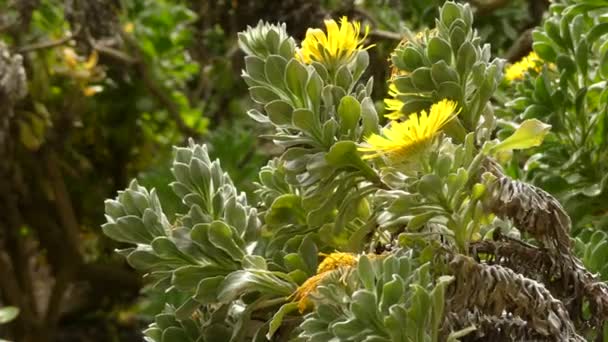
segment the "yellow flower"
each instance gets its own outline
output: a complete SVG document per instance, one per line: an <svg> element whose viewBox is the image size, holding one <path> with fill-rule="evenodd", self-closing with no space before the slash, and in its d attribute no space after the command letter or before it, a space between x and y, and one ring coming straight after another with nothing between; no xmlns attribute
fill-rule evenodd
<svg viewBox="0 0 608 342"><path fill-rule="evenodd" d="M309 278L301 285L297 288L293 295L293 299L298 302L298 308L300 313L303 313L311 304L309 297L311 294L315 292L319 284L335 271L341 268L349 268L355 266L358 260L356 255L349 253L344 253L337 252L329 254L320 253L321 256L325 256L325 259L318 265L317 274Z"/></svg>
<svg viewBox="0 0 608 342"><path fill-rule="evenodd" d="M308 298L310 294L314 292L317 288L320 282L327 276L329 272L325 272L320 274L317 274L309 278L301 285L297 289L293 296L294 300L298 302L298 308L300 313L303 313L311 304L310 299Z"/></svg>
<svg viewBox="0 0 608 342"><path fill-rule="evenodd" d="M373 134L366 139L367 146L360 146L359 150L370 154L364 155L364 159L369 159L381 156L386 156L394 163L403 162L408 158L422 151L430 144L446 123L453 119L459 113L455 111L457 106L456 102L445 99L432 105L429 114L425 111L421 111L420 114L412 113L405 122L392 121L390 127L383 129L383 135Z"/></svg>
<svg viewBox="0 0 608 342"><path fill-rule="evenodd" d="M350 253L335 252L330 254L320 253L320 255L325 257L323 261L319 265L317 269L318 274L336 269L340 267L347 266L354 266L357 262L357 258L354 254Z"/></svg>
<svg viewBox="0 0 608 342"><path fill-rule="evenodd" d="M131 33L134 31L134 24L131 22L127 22L123 27L123 32L130 34Z"/></svg>
<svg viewBox="0 0 608 342"><path fill-rule="evenodd" d="M531 69L536 71L537 73L541 71L541 66L542 60L533 50L529 55L523 58L519 61L513 64L508 66L505 71L505 79L510 82L523 79L525 73Z"/></svg>
<svg viewBox="0 0 608 342"><path fill-rule="evenodd" d="M93 50L93 51L89 56L87 60L83 65L86 70L91 70L97 66L99 55L98 57L98 52L95 50Z"/></svg>
<svg viewBox="0 0 608 342"><path fill-rule="evenodd" d="M78 56L76 53L73 48L65 48L62 50L63 58L67 66L73 69L79 64Z"/></svg>
<svg viewBox="0 0 608 342"><path fill-rule="evenodd" d="M403 113L401 111L404 104L401 100L396 97L400 94L398 91L394 83L389 83L389 95L391 98L384 99L385 108L388 113L384 115L387 118L393 120L397 120L402 117Z"/></svg>
<svg viewBox="0 0 608 342"><path fill-rule="evenodd" d="M94 85L96 86L88 86L82 90L84 96L89 97L94 95L102 91L103 91L103 87L99 85Z"/></svg>
<svg viewBox="0 0 608 342"><path fill-rule="evenodd" d="M365 47L363 45L370 28L366 26L364 35L360 38L360 23L356 21L349 22L346 16L341 17L340 26L333 20L325 20L327 35L323 30L316 28L307 30L305 39L301 42L301 47L296 54L296 58L304 63L309 64L315 61L319 62L327 66L333 67L350 62L357 52L371 48L373 45Z"/></svg>

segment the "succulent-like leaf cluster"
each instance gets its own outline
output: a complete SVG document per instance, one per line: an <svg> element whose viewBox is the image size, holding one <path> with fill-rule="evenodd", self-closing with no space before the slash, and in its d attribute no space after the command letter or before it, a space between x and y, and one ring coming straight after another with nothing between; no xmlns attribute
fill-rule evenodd
<svg viewBox="0 0 608 342"><path fill-rule="evenodd" d="M490 44L483 44L473 27L473 15L471 7L448 2L440 9L440 16L433 30L422 32L416 36L410 33L395 51L391 59L394 65L403 75L398 75L392 81L400 95L396 97L404 103L402 111L406 113L419 111L442 99L446 98L456 101L462 108L462 112L459 116L460 122L466 131L475 131L482 128L481 136L488 138L494 126L494 117L487 105L502 76L502 60L496 59L491 60ZM463 139L462 128L453 127L453 137ZM484 120L480 120L485 112Z"/></svg>
<svg viewBox="0 0 608 342"><path fill-rule="evenodd" d="M402 255L376 256L361 256L356 269L349 271L341 277L334 277L318 288L318 297L312 299L316 304L316 310L305 316L301 326L302 332L299 336L312 341L329 341L333 339L356 341L412 341L436 340L440 336L443 319L445 287L454 279L447 275L434 281L430 271L430 263L419 265L409 252Z"/></svg>
<svg viewBox="0 0 608 342"><path fill-rule="evenodd" d="M406 132L399 138L387 127L381 127L371 96L373 80L361 80L370 58L357 32L347 31L355 44L319 48L325 54L344 52L336 58L302 59L294 39L287 34L285 26L260 23L239 35L239 43L246 55L243 77L257 106L248 115L275 130L269 138L285 150L260 170L256 193L261 201L253 207L216 162L209 159L206 147L195 144L175 150L173 189L188 210L169 223L155 194L134 183L106 205L107 221L103 231L114 240L136 245L121 252L132 266L143 271L156 287L175 296L146 332L149 341L271 340L322 341L421 341L499 339L582 340L582 335L597 336L603 320L608 319L608 288L587 271L574 256L569 238L570 219L556 199L541 189L509 178L494 159L504 160L514 151L540 146L550 126L533 117L494 138L496 118L490 100L502 78L502 60L491 59L490 46L483 44L473 28L471 7L446 1L434 29L404 41L393 53L395 98L404 104L397 112L410 120L395 125ZM434 129L412 155L405 154L399 162L388 162L383 155L363 159L360 151L370 151L370 135L380 133L408 145L422 126ZM439 120L430 106L445 99L452 100L443 115L448 125L415 125ZM549 47L535 43L538 54L547 59ZM596 318L587 319L582 311L585 300ZM563 12L576 16L582 10L575 4ZM317 44L327 44L337 37L317 38ZM581 78L565 80L564 86L569 87ZM328 26L327 35L340 33Z"/></svg>
<svg viewBox="0 0 608 342"><path fill-rule="evenodd" d="M526 179L557 195L577 224L577 229L591 223L598 227L606 226L596 214L606 211L605 200L608 190L608 178L606 174L608 138L608 118L607 114L608 94L606 83L608 76L608 23L599 15L608 9L608 5L601 1L564 1L550 5L550 14L543 25L533 31L533 49L543 61L538 71L532 71L520 81L510 85L505 91L512 100L506 103L506 109L498 111L502 116L518 120L536 118L551 124L553 128L547 142L528 159L524 171ZM510 128L504 127L503 132L508 134Z"/></svg>

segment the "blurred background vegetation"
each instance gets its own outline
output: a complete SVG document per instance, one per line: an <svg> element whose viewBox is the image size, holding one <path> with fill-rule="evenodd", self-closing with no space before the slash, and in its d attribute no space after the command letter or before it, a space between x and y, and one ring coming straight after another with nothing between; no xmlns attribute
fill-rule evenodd
<svg viewBox="0 0 608 342"><path fill-rule="evenodd" d="M168 213L175 212L181 204L168 187L171 146L183 144L190 137L210 145L212 158L219 157L235 183L255 201L252 184L261 165L278 152L262 137L266 132L247 117L244 110L253 106L241 77L242 57L236 42L237 32L259 21L286 22L289 32L302 39L308 27L322 27L324 18L346 15L370 25L371 69L376 80L390 78L389 54L402 38L405 26L414 32L433 25L441 0L313 0L309 1L199 0L0 0L0 272L0 306L19 307L19 315L9 324L0 325L0 337L20 341L137 341L141 329L160 308L158 303L138 299L144 289L139 277L112 251L119 246L102 235L99 226L104 221L102 203L136 175L144 186L157 188ZM477 30L492 47L493 55L515 61L530 52L532 28L538 25L549 2L541 0L470 0L475 10ZM387 87L376 87L375 96L379 110Z"/></svg>

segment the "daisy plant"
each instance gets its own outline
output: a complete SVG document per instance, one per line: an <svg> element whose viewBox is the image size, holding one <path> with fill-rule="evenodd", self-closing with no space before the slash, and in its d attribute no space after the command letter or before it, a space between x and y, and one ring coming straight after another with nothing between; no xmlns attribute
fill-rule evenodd
<svg viewBox="0 0 608 342"><path fill-rule="evenodd" d="M132 266L144 272L151 286L167 293L166 307L145 332L147 341L380 341L533 340L582 341L582 331L597 334L601 320L583 319L581 302L602 319L608 319L608 305L600 297L606 289L577 263L568 236L570 221L557 200L543 190L507 177L498 162L505 155L541 145L551 126L537 119L521 121L505 136L496 137L496 119L491 98L502 79L503 60L493 57L472 26L474 13L469 6L448 1L441 7L435 29L408 35L393 53L387 110L389 122L382 126L372 96L374 81L361 79L369 63L368 49L372 47L365 24L345 18L325 21L325 29L309 29L304 40L298 44L287 32L286 26L261 22L239 34L239 44L246 56L242 76L256 105L247 114L270 131L266 137L282 150L260 170L254 202L238 191L218 160L210 160L206 147L192 141L188 147L176 147L172 170L175 180L170 186L188 209L170 223L156 194L134 182L106 205L105 234L130 246L119 251ZM557 290L562 282L574 282ZM530 263L518 262L528 256Z"/></svg>

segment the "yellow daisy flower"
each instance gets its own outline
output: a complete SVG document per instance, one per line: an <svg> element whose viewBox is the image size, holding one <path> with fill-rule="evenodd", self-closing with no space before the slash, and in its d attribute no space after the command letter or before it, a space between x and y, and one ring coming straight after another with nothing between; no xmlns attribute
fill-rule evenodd
<svg viewBox="0 0 608 342"><path fill-rule="evenodd" d="M385 108L388 113L384 115L387 119L396 120L400 119L403 115L401 111L404 104L401 100L396 97L400 94L398 91L394 83L389 83L389 89L388 93L391 98L384 99Z"/></svg>
<svg viewBox="0 0 608 342"><path fill-rule="evenodd" d="M403 162L408 158L424 150L431 142L444 126L458 114L456 111L457 103L450 100L444 99L432 105L428 114L426 111L421 111L420 114L414 113L410 114L408 119L404 122L392 121L390 127L383 129L383 135L373 134L366 139L367 146L360 146L358 150L367 153L363 159L369 159L381 156L386 156L394 163Z"/></svg>
<svg viewBox="0 0 608 342"><path fill-rule="evenodd" d="M309 297L311 294L315 292L320 283L324 280L334 271L341 268L349 268L355 266L357 263L358 259L356 255L349 253L336 252L329 254L320 253L321 256L325 256L325 259L318 265L317 274L307 279L303 284L298 287L292 296L294 300L298 302L298 309L300 313L303 313L311 304Z"/></svg>
<svg viewBox="0 0 608 342"><path fill-rule="evenodd" d="M327 66L333 67L337 65L348 63L355 55L359 51L368 49L375 45L364 47L363 44L369 32L369 26L366 26L364 35L360 37L360 23L356 21L349 22L346 16L341 18L340 25L333 20L325 20L327 35L323 30L316 28L307 30L305 39L301 42L301 47L296 54L296 58L304 63L309 64L315 61L319 62Z"/></svg>
<svg viewBox="0 0 608 342"><path fill-rule="evenodd" d="M330 254L320 253L319 255L326 257L319 265L317 269L318 274L336 269L340 267L347 266L354 266L357 262L357 258L354 254L350 253L335 252Z"/></svg>
<svg viewBox="0 0 608 342"><path fill-rule="evenodd" d="M523 79L525 73L530 70L535 70L537 73L541 71L542 60L533 50L529 55L523 58L519 61L513 64L508 66L505 71L505 78L509 83L515 80L519 80Z"/></svg>

